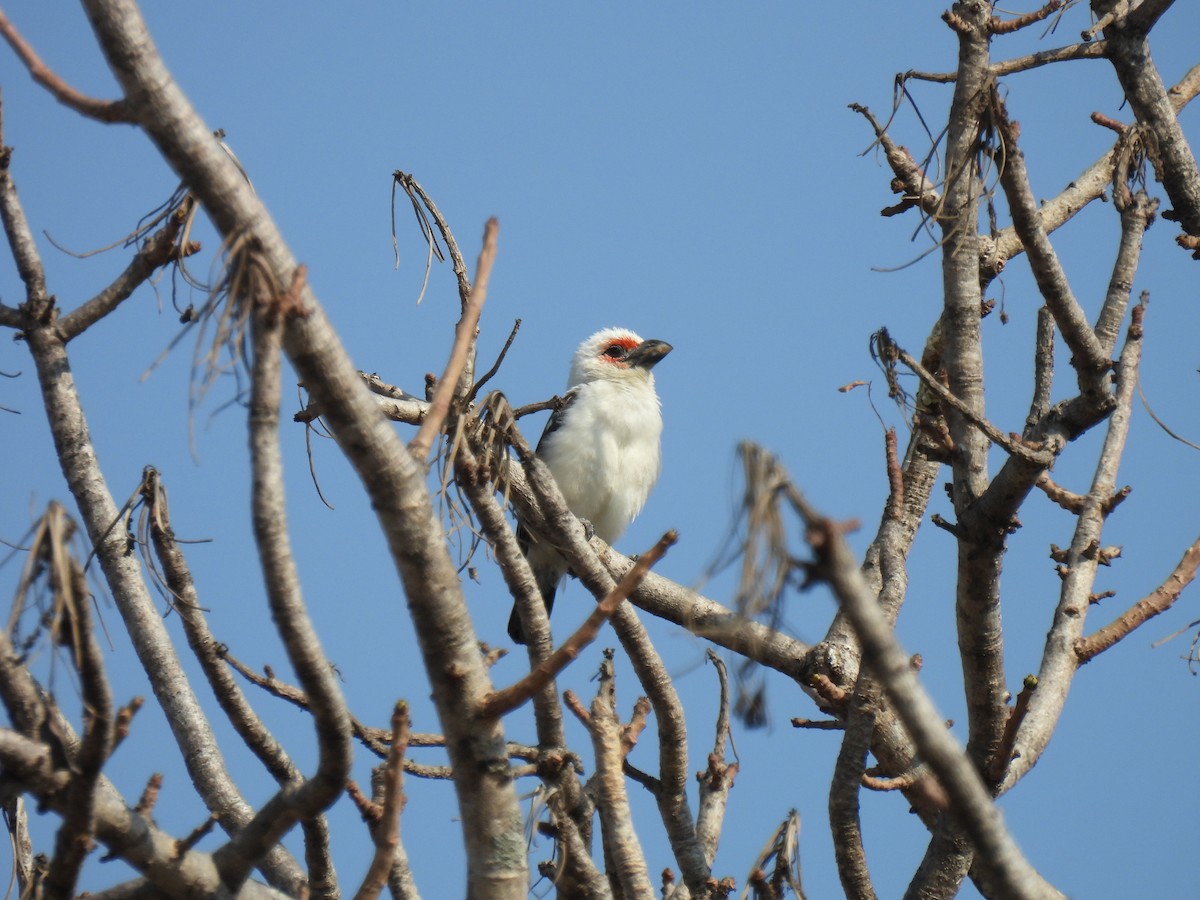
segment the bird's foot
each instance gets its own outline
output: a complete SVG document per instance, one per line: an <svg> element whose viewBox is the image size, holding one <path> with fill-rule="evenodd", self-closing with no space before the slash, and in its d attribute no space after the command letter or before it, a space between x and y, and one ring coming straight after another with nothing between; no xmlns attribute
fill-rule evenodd
<svg viewBox="0 0 1200 900"><path fill-rule="evenodd" d="M590 541L595 535L595 529L591 522L587 519L582 517L577 517L584 530L584 537L586 541Z"/></svg>

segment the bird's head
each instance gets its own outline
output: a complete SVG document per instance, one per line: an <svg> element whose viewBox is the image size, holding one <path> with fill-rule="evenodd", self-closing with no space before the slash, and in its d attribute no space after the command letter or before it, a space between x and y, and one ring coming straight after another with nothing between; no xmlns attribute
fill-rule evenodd
<svg viewBox="0 0 1200 900"><path fill-rule="evenodd" d="M671 345L661 340L644 340L634 332L623 328L609 328L598 332L587 339L577 349L571 365L568 387L600 380L642 382L652 382L651 369L673 349Z"/></svg>

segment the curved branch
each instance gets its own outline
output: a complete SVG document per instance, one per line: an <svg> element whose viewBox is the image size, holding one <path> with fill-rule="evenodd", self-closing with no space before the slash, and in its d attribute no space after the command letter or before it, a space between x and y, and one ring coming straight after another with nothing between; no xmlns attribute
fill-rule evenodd
<svg viewBox="0 0 1200 900"><path fill-rule="evenodd" d="M302 780L302 775L286 752L257 715L229 670L221 647L210 630L189 568L172 530L165 489L156 470L148 467L144 475L142 493L146 508L146 525L164 580L173 600L173 608L179 615L189 646L200 665L218 703L238 735L279 784ZM326 817L318 816L302 821L305 838L305 856L308 867L306 885L312 897L330 897L338 891L330 853L330 836Z"/></svg>
<svg viewBox="0 0 1200 900"><path fill-rule="evenodd" d="M106 101L86 96L69 85L44 63L3 12L0 9L0 33L27 69L33 80L44 88L62 104L89 118L109 123L133 123L131 111L125 100Z"/></svg>
<svg viewBox="0 0 1200 900"><path fill-rule="evenodd" d="M266 298L255 296L235 298L235 302L258 304L253 317L253 357L249 413L252 480L253 525L269 608L289 658L305 693L316 725L319 753L317 771L309 781L286 783L234 839L213 854L226 883L233 887L242 883L259 857L290 829L297 820L314 818L342 793L353 761L349 716L335 676L323 651L303 599L288 535L283 473L278 441L281 382L281 321L293 307L294 297L303 283L303 267L297 267L288 296Z"/></svg>
<svg viewBox="0 0 1200 900"><path fill-rule="evenodd" d="M458 577L425 482L424 468L413 459L375 405L309 285L299 291L295 313L284 321L283 348L361 481L375 511L403 586L449 751L468 861L468 893L523 896L528 885L516 791L504 765L504 735L497 721L483 728L473 714L491 686ZM127 97L138 106L138 121L166 160L203 205L221 236L252 245L277 285L287 284L298 264L264 206L165 68L133 0L82 0L102 50Z"/></svg>
<svg viewBox="0 0 1200 900"><path fill-rule="evenodd" d="M797 496L798 506L804 510L809 539L817 558L818 576L827 581L853 624L862 643L864 658L899 714L925 762L938 778L950 801L953 815L961 822L975 844L978 864L985 867L984 883L1001 896L1062 898L1029 864L1009 834L975 766L945 727L944 720L920 685L918 678L862 575L838 525L814 512Z"/></svg>
<svg viewBox="0 0 1200 900"><path fill-rule="evenodd" d="M1148 31L1170 3L1140 3L1134 12L1105 28L1104 33L1108 49L1107 54L1126 97L1139 122L1155 136L1156 151L1153 155L1158 176L1173 206L1170 218L1179 222L1187 234L1200 237L1200 174L1195 157L1178 120L1175 99L1168 93L1150 53Z"/></svg>

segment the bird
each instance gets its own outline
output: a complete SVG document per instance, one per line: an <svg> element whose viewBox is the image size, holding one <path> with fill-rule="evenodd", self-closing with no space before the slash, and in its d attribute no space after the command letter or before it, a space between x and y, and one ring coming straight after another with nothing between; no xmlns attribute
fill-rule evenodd
<svg viewBox="0 0 1200 900"><path fill-rule="evenodd" d="M549 469L570 511L608 544L616 541L641 510L660 473L662 418L660 401L655 389L652 370L674 347L663 340L645 340L627 328L606 328L582 341L573 357L562 402L549 419L535 451ZM549 615L567 564L557 552L518 521L520 546L529 562ZM509 637L519 645L527 642L519 615L514 605L508 624Z"/></svg>

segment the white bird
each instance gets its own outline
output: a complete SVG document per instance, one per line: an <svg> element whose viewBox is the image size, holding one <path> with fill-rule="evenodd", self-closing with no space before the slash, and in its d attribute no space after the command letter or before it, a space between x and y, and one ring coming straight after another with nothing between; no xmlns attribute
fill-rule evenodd
<svg viewBox="0 0 1200 900"><path fill-rule="evenodd" d="M572 360L563 405L553 413L535 450L550 470L571 512L591 525L595 535L611 544L640 512L660 472L661 403L655 391L651 369L674 348L661 340L643 340L629 329L609 328L592 335L579 346ZM549 613L567 564L555 550L522 527L521 542ZM509 636L520 645L527 641L515 606L508 624Z"/></svg>

